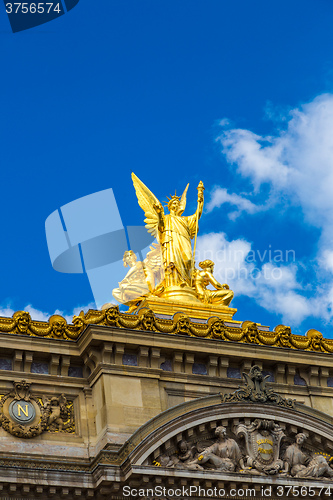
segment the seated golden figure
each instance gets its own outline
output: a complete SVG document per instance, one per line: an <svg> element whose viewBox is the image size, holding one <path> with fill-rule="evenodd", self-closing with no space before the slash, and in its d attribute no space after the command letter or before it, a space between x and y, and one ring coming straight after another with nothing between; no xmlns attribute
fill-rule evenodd
<svg viewBox="0 0 333 500"><path fill-rule="evenodd" d="M154 285L154 277L150 269L145 267L141 261L138 261L134 251L130 250L125 252L123 257L124 267L130 266L130 268L124 279L119 284L119 288L115 288L112 293L113 297L120 303L125 304L140 297L148 294L152 289Z"/></svg>
<svg viewBox="0 0 333 500"><path fill-rule="evenodd" d="M232 299L234 295L233 291L228 288L230 287L226 284L221 284L215 279L213 275L214 267L214 262L210 260L206 260L199 263L199 267L203 270L196 269L194 279L194 284L196 291L197 296L202 302L210 304L220 304L228 306ZM216 290L207 289L207 287L210 283Z"/></svg>

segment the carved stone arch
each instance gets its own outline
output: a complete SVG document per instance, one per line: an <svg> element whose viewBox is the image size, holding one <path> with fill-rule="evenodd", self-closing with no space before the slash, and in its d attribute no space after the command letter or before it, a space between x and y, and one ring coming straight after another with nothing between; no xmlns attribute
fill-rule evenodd
<svg viewBox="0 0 333 500"><path fill-rule="evenodd" d="M197 399L177 406L167 410L151 420L137 431L123 447L122 454L124 458L122 469L126 471L127 478L131 475L131 471L135 473L142 473L156 469L156 474L168 465L157 462L159 457L165 455L173 457L178 453L177 446L183 440L189 443L189 447L198 445L198 441L205 441L216 442L215 430L219 425L227 428L227 438L237 443L245 457L245 443L242 439L242 432L236 431L240 427L250 429L259 422L266 422L263 429L276 427L271 432L279 435L279 443L283 437L288 444L294 443L296 434L301 433L305 434L308 440L306 449L309 454L324 455L333 462L333 419L327 415L315 410L296 403L294 409L281 407L269 404L263 404L243 402L221 403L221 395L216 395ZM230 476L229 472L235 473L241 471L241 466L237 463L234 468L223 472ZM282 462L278 460L280 455L275 453L275 462L280 464L279 474L282 472ZM191 470L192 477L203 473ZM178 475L183 473L179 470L171 473ZM219 474L213 471L209 474Z"/></svg>

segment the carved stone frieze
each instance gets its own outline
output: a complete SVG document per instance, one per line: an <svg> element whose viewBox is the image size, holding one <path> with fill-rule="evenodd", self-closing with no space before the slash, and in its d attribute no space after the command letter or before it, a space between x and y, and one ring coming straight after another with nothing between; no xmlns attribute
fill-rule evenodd
<svg viewBox="0 0 333 500"><path fill-rule="evenodd" d="M169 468L175 468L195 470L211 470L213 469L228 472L233 472L238 468L243 466L242 454L236 440L226 436L227 429L223 426L218 426L215 431L215 441L197 441L194 445L184 440L179 443L175 452L170 455L162 455L152 462L156 466L161 466Z"/></svg>
<svg viewBox="0 0 333 500"><path fill-rule="evenodd" d="M198 430L192 429L190 439L172 443L170 440L168 446L158 457L154 458L154 454L147 460L146 465L174 469L181 469L207 471L215 470L224 473L240 473L245 475L308 478L325 480L333 477L333 457L321 450L305 446L306 438L305 434L290 435L277 421L257 418L249 422L235 420L227 427L218 424L209 436L203 436Z"/></svg>
<svg viewBox="0 0 333 500"><path fill-rule="evenodd" d="M221 394L221 401L224 403L230 403L243 401L255 403L272 404L288 408L293 408L294 406L295 400L283 398L271 388L266 387L266 382L269 375L264 376L259 366L255 365L250 370L249 374L243 373L243 376L245 380L245 387L240 387L232 393L228 394Z"/></svg>
<svg viewBox="0 0 333 500"><path fill-rule="evenodd" d="M19 382L13 382L13 389L9 392L1 396L0 403L0 425L5 431L18 438L31 438L39 435L46 431L51 432L58 432L75 433L75 428L73 402L67 401L64 394L57 397L48 398L43 395L39 397L30 393L30 384L23 380Z"/></svg>

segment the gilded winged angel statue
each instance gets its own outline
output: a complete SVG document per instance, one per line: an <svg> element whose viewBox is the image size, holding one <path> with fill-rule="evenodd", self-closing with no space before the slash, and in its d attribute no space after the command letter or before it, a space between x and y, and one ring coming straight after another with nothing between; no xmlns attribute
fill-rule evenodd
<svg viewBox="0 0 333 500"><path fill-rule="evenodd" d="M144 260L140 263L131 249L124 253L124 266L129 265L130 269L125 277L113 291L113 296L119 303L126 304L131 312L142 306L145 300L180 302L202 303L212 307L228 306L233 297L233 293L227 284L221 284L213 276L214 263L210 259L199 263L200 270L195 268L195 254L198 223L203 211L204 195L203 197L204 186L201 180L198 186L197 210L193 215L187 216L183 215L186 205L187 185L181 197L174 195L168 198L167 207L170 213L165 213L163 206L156 197L136 175L132 172L132 178L138 201L145 214L145 222L147 230L157 239L157 244L154 243ZM207 288L210 284L216 291ZM192 251L192 239L194 239L194 246Z"/></svg>
<svg viewBox="0 0 333 500"><path fill-rule="evenodd" d="M162 259L164 271L164 282L157 290L165 297L169 295L174 296L181 294L186 296L191 295L195 298L195 293L192 287L192 276L194 273L194 263L191 240L195 237L198 231L198 221L202 214L204 199L203 193L204 187L202 182L199 183L198 190L198 203L196 213L190 216L182 216L186 206L187 185L181 197L174 195L169 199L167 206L169 210L170 214L165 214L163 206L156 197L134 173L132 173L132 178L139 204L145 214L145 219L146 227L151 234L157 238L162 250Z"/></svg>

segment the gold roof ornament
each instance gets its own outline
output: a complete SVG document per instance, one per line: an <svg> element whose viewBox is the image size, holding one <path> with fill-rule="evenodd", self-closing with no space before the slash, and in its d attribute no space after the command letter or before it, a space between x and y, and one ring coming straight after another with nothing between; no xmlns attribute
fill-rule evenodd
<svg viewBox="0 0 333 500"><path fill-rule="evenodd" d="M279 325L272 331L267 331L267 328L251 321L237 322L224 321L220 316L213 316L204 322L193 321L192 317L183 312L177 312L171 317L160 317L148 308L141 308L136 315L119 311L119 306L113 306L103 310L89 310L86 314L82 311L73 317L72 324L68 324L65 318L59 315L52 315L47 322L33 320L27 311L18 311L14 313L12 318L0 317L0 334L25 335L25 336L51 338L66 341L75 342L89 325L95 325L108 326L121 329L127 329L175 335L182 335L229 342L243 343L324 353L333 354L333 339L325 339L321 332L312 329L307 332L305 336L292 334L290 326Z"/></svg>

